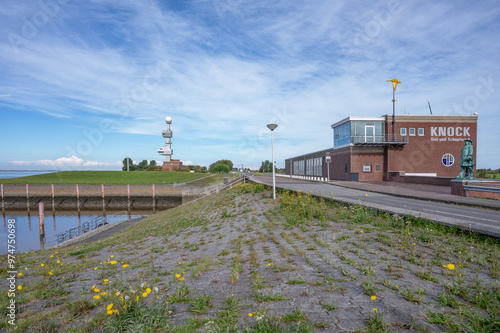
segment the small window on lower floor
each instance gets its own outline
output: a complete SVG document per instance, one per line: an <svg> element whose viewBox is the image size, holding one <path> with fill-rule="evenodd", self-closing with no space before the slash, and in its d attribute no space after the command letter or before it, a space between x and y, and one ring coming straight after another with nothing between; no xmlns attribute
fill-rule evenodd
<svg viewBox="0 0 500 333"><path fill-rule="evenodd" d="M424 136L424 128L418 128L418 136Z"/></svg>
<svg viewBox="0 0 500 333"><path fill-rule="evenodd" d="M410 128L409 131L409 135L411 136L415 136L415 128Z"/></svg>
<svg viewBox="0 0 500 333"><path fill-rule="evenodd" d="M376 171L381 171L382 169L382 165L376 165L375 168Z"/></svg>
<svg viewBox="0 0 500 333"><path fill-rule="evenodd" d="M363 165L363 172L371 172L371 165Z"/></svg>
<svg viewBox="0 0 500 333"><path fill-rule="evenodd" d="M400 128L400 135L402 136L406 136L407 134L407 128Z"/></svg>

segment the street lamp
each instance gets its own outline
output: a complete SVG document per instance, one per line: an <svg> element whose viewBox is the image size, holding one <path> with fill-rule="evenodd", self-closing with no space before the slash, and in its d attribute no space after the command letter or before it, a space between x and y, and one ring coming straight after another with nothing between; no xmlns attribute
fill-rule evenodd
<svg viewBox="0 0 500 333"><path fill-rule="evenodd" d="M272 138L272 161L273 179L273 200L277 199L276 198L275 178L275 174L274 157L274 140L273 131L279 126L276 124L268 124L267 127L271 130Z"/></svg>

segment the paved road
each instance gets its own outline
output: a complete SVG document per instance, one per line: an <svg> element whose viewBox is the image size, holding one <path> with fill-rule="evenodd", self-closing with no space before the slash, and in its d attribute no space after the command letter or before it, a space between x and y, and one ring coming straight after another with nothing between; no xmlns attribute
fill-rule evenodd
<svg viewBox="0 0 500 333"><path fill-rule="evenodd" d="M276 177L276 186L279 188L305 192L310 192L315 195L321 195L325 197L330 197L340 202L360 204L392 213L403 214L407 214L433 220L448 225L455 225L481 233L497 237L500 237L500 212L496 210L468 207L445 203L399 197L386 194L370 192L361 190L352 189L325 183L307 181L295 179ZM260 176L254 176L252 180L272 185L272 177Z"/></svg>

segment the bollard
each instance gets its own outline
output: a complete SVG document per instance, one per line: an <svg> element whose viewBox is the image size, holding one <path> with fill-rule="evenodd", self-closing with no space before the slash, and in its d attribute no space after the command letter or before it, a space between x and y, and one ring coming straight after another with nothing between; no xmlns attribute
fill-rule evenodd
<svg viewBox="0 0 500 333"><path fill-rule="evenodd" d="M45 203L41 202L39 204L39 222L40 242L40 249L44 250L44 240L45 236L44 223L44 204Z"/></svg>
<svg viewBox="0 0 500 333"><path fill-rule="evenodd" d="M105 199L104 184L101 184L102 193L102 197L103 213L103 224L105 221L105 215L106 217L105 210Z"/></svg>
<svg viewBox="0 0 500 333"><path fill-rule="evenodd" d="M4 191L3 184L0 184L1 200L2 210L2 214L4 218L4 227L5 225L5 212L4 195Z"/></svg>
<svg viewBox="0 0 500 333"><path fill-rule="evenodd" d="M152 186L152 190L153 206L153 213L155 213L155 184L153 184Z"/></svg>
<svg viewBox="0 0 500 333"><path fill-rule="evenodd" d="M30 185L26 184L26 190L27 206L27 210L28 216L30 215L30 211L29 198L29 186Z"/></svg>
<svg viewBox="0 0 500 333"><path fill-rule="evenodd" d="M53 215L55 215L55 197L54 184L51 184L52 200L52 207Z"/></svg>
<svg viewBox="0 0 500 333"><path fill-rule="evenodd" d="M128 183L127 188L127 194L128 202L127 200L128 206L128 213L130 216L130 207L131 209L130 204L130 186Z"/></svg>
<svg viewBox="0 0 500 333"><path fill-rule="evenodd" d="M79 186L80 185L76 184L76 188L77 202L77 207L78 215L80 215L80 206L79 191Z"/></svg>

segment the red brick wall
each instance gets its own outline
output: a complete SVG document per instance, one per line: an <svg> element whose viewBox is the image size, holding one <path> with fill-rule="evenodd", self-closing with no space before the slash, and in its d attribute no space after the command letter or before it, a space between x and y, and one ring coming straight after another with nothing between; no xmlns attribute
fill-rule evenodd
<svg viewBox="0 0 500 333"><path fill-rule="evenodd" d="M351 180L350 176L351 170L351 159L349 146L345 149L340 149L340 151L333 152L331 156L332 156L331 171L330 178L336 180ZM347 172L345 172L345 164L347 164Z"/></svg>
<svg viewBox="0 0 500 333"><path fill-rule="evenodd" d="M396 121L395 128L396 138L401 138L400 133L400 128L405 127L409 135L410 128L415 128L415 136L409 136L409 143L404 146L395 147L388 150L388 171L403 171L407 173L437 173L437 176L444 177L454 177L458 175L460 171L460 161L461 151L464 146L464 139L471 138L474 149L474 157L477 166L476 154L477 124L477 116L396 116ZM447 153L454 155L455 161L452 166L446 167L442 162L442 156ZM386 130L388 134L392 134L392 115L386 119ZM418 128L424 128L424 136L418 136ZM439 127L446 129L446 135L440 135ZM464 128L468 128L468 135L464 136ZM462 141L450 141L450 139L457 139ZM447 136L452 132L454 132L452 136ZM458 135L455 133L458 127ZM431 130L435 127L435 131ZM431 134L438 134L434 136Z"/></svg>
<svg viewBox="0 0 500 333"><path fill-rule="evenodd" d="M351 173L359 173L359 181L383 181L383 170L384 156L383 152L379 153L353 153L351 156ZM363 165L371 165L371 172L363 172ZM379 166L379 170L377 170L377 165Z"/></svg>

